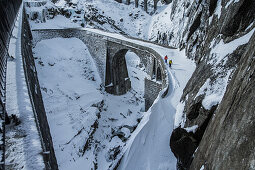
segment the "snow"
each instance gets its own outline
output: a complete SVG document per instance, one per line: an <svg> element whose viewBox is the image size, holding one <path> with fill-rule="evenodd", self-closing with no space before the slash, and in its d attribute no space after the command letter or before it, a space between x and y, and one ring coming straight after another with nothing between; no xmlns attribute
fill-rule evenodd
<svg viewBox="0 0 255 170"><path fill-rule="evenodd" d="M24 73L21 52L21 35L22 13L23 8L21 6L15 25L10 42L9 47L9 51L10 55L14 57L14 59L9 59L7 63L7 72L6 103L6 107L8 115L15 114L21 122L20 124L16 126L12 123L11 125L6 125L6 167L12 169L32 169L30 170L43 169L44 165L43 159L41 154L42 152L41 144L35 121L35 120L29 96Z"/></svg>
<svg viewBox="0 0 255 170"><path fill-rule="evenodd" d="M73 28L77 28L81 27L78 23L74 23L70 21L70 20L65 17L61 15L57 15L53 21L53 19L49 20L48 20L44 23L45 22L40 22L36 23L36 21L30 21L31 25L31 29L56 29Z"/></svg>
<svg viewBox="0 0 255 170"><path fill-rule="evenodd" d="M184 108L185 104L184 102L180 102L176 107L175 120L174 119L175 125L174 123L175 127L177 127L181 125L181 127L184 127L185 121L183 120L187 120L183 117L184 115Z"/></svg>
<svg viewBox="0 0 255 170"><path fill-rule="evenodd" d="M171 132L174 126L174 119L175 109L179 101L182 91L195 68L195 64L191 61L187 59L183 51L180 52L177 50L165 48L157 45L132 39L116 34L93 29L85 28L85 29L93 32L103 34L107 36L129 41L150 47L157 51L162 57L167 53L173 61L172 69L167 67L171 78L170 93L165 99L158 98L155 102L155 106L152 107L152 109L145 113L143 118L137 129L132 133L130 138L126 145L121 145L124 147L123 154L127 150L135 150L137 156L132 156L129 151L126 152L121 165L122 169L127 169L131 168L136 169L147 167L151 167L151 169L155 169L159 168L163 169L167 167L175 167L176 160L171 153L169 146L169 140ZM51 128L53 129L52 134L55 147L61 146L63 151L63 143L67 141L66 138L61 141L55 141L54 136L59 136L60 132L56 130L58 126L64 126L59 129L70 129L64 131L68 132L69 139L77 133L78 129L81 129L82 127L74 129L69 123L63 123L66 122L71 122L66 120L59 123L56 123L60 116L57 116L58 119L51 120L50 116L48 116ZM43 41L35 47L35 56L39 56L46 52L57 53L49 48L53 45L49 44L58 44L57 49L62 53L56 56L65 56L63 55L78 56L73 54L75 52L70 52L74 47L65 51L59 46L66 46L68 45L62 42L53 42L61 39L53 39L51 40ZM43 63L45 68L38 69L39 80L42 88L46 86L54 88L56 85L50 85L50 82L54 82L47 76L50 72L53 77L55 72L59 73L59 71L54 71L48 70L50 66L47 65L48 59L52 63L51 59L55 60L60 57L52 58L48 53L44 55L45 57L35 57L41 60L46 57L46 59ZM70 147L64 155L59 148L59 152L56 148L56 153L61 169L75 168L82 164L80 161L83 160L83 165L87 164L89 169L89 167L93 166L82 158L78 161L75 156L74 161L65 159L69 153ZM103 94L105 102L108 108L107 114L109 114L110 107L115 108L110 112L116 112L117 107L124 108L119 97L108 95L110 94ZM134 54L128 53L126 57L128 64L136 64L140 61L134 59ZM105 160L104 156L99 156L98 167L107 167L107 160ZM122 143L114 137L115 142L104 144L109 146L108 149L113 148ZM130 72L132 69L129 68L129 75L131 79L132 84L136 84L137 78L130 76L132 72ZM50 107L49 99L45 100L44 98L47 114L51 112L46 107ZM141 167L137 167L132 160L134 160L145 163ZM143 81L137 81L142 82L140 87L135 85L133 87L138 87L137 91L143 92ZM107 98L105 95L111 98L110 101L113 103L116 99L116 103L111 105L107 102ZM74 39L70 39L65 43L74 44L79 47L75 42L69 43ZM87 159L92 160L94 159L90 152ZM126 117L128 112L118 111ZM61 75L55 75L60 77L57 78L60 82L59 78L68 77ZM126 100L130 94L127 94L122 96ZM125 137L130 135L126 132L123 132ZM75 116L71 119L77 121L78 118ZM126 119L127 123L135 124L135 121L128 122ZM43 75L40 69L42 69L46 72ZM149 148L154 148L149 154ZM141 137L144 139L142 143L140 143ZM85 141L83 139L83 143L78 145L84 145ZM136 75L142 76L142 72ZM125 106L127 110L131 106ZM139 147L139 149L133 149L133 147ZM51 126L54 121L56 125ZM47 46L47 50L42 48ZM37 64L37 68L42 66ZM144 108L140 106L140 111ZM144 135L148 136L145 140ZM78 49L74 51L83 51ZM53 89L53 95L56 90ZM156 156L159 159L154 160ZM83 104L88 101L84 100ZM156 148L155 145L161 146ZM103 120L107 120L106 116ZM150 133L153 129L154 133ZM45 81L40 79L45 78ZM107 153L102 154L107 156ZM61 158L57 155L62 155ZM45 98L45 93L43 93L44 97ZM65 67L61 67L62 70ZM56 77L52 79L56 80ZM71 94L67 96L73 96ZM57 99L51 99L54 101ZM72 105L78 105L76 103ZM111 119L115 121L115 118ZM122 127L120 131L123 131ZM143 155L149 155L147 157ZM147 158L147 161L143 160ZM67 110L67 108L62 110ZM137 113L141 114L139 111ZM154 163L149 163L151 161ZM72 53L72 55L68 54ZM132 161L132 163L128 162Z"/></svg>
<svg viewBox="0 0 255 170"><path fill-rule="evenodd" d="M198 127L198 125L193 125L195 126L183 128L188 132L192 132L195 133Z"/></svg>
<svg viewBox="0 0 255 170"><path fill-rule="evenodd" d="M150 45L153 49L160 53L162 57L167 53L173 61L172 68L167 67L170 75L170 88L169 93L165 98L161 98L159 94L158 98L155 101L153 105L149 110L144 117L136 130L129 139L125 153L123 157L119 168L120 170L131 169L137 170L142 169L157 169L161 170L170 169L175 169L176 165L176 159L172 153L169 146L169 142L171 133L174 127L174 122L177 104L178 104L183 90L187 82L195 69L195 65L192 61L187 59L183 51L176 50L163 48L158 46Z"/></svg>
<svg viewBox="0 0 255 170"><path fill-rule="evenodd" d="M140 60L134 53L128 52L126 56L129 77L131 81L132 88L127 94L120 96L115 96L105 93L100 85L101 83L95 66L86 46L79 40L75 38L68 39L56 38L42 41L37 44L34 49L37 70L49 123L53 140L55 151L60 169L90 169L96 167L103 169L113 168L122 156L122 160L119 169L157 169L161 170L170 169L175 169L176 165L176 159L171 152L169 145L170 136L175 124L174 120L178 119L175 115L178 104L184 88L195 69L195 65L192 61L187 59L184 51L180 51L137 40L131 39L118 34L106 32L100 30L92 29L93 26L86 25L87 28L82 28L77 24L71 23L71 20L58 16L51 20L47 20L46 23L39 23L31 22L32 29L66 28L66 27L77 28L105 35L111 38L127 41L149 47L158 52L162 57L167 54L173 61L172 68L167 67L170 86L169 91L165 98L161 98L162 91L148 112L143 112L144 108L144 101L143 97L144 89L144 78L147 76L144 71L144 67L139 64ZM160 7L164 12L160 13L152 18L142 10L121 4L116 5L116 2L100 1L91 1L87 3L99 9L98 13L102 14L115 20L117 25L130 35L138 37L145 38L152 36L155 32L158 19L163 18L167 23L170 19L171 5L164 7ZM179 21L177 19L169 25L174 29L177 28ZM99 28L115 31L107 23ZM120 152L114 161L114 152L118 152L118 148ZM177 37L181 32L179 28L174 33ZM134 11L132 16L122 11ZM63 1L59 1L57 5L64 5ZM139 15L138 19L133 19L135 14ZM179 14L180 16L185 12L181 9ZM87 140L89 148L84 147ZM121 16L125 22L119 22ZM175 41L172 45L177 46L177 41ZM93 126L98 122L98 127ZM77 6L85 5L81 3ZM131 130L134 127L135 131ZM113 6L117 8L112 9Z"/></svg>
<svg viewBox="0 0 255 170"><path fill-rule="evenodd" d="M114 1L102 0L93 1L71 0L77 6L68 6L65 0L60 0L56 3L56 7L65 8L72 14L69 19L59 14L52 19L30 21L32 29L52 29L75 28L89 31L107 36L106 38L112 38L131 42L151 48L157 52L163 57L167 54L173 61L172 68L166 67L169 80L169 91L165 98L161 98L163 89L148 112L144 112L144 78L149 76L144 72L145 69L138 56L130 51L125 55L132 88L127 94L119 96L111 95L105 92L95 64L85 44L75 38L57 38L40 41L33 49L38 75L57 159L60 170L79 169L112 169L121 160L118 170L127 170L131 169L138 170L142 169L163 170L176 168L176 159L169 148L169 141L172 130L179 126L183 127L185 122L184 106L186 102L179 102L184 88L195 69L195 63L187 58L184 51L167 48L150 43L132 39L119 34L107 32L92 28L98 28L114 32L123 32L131 36L157 41L158 31L173 36L171 41L167 40L170 46L178 47L180 42L183 38L183 30L187 27L188 19L185 15L187 9L182 7L193 1L181 1L173 12L173 3L167 6L160 4L158 13L151 16L143 11L141 7L135 9L132 1L130 5L121 4ZM25 82L20 53L19 35L16 40L12 38L9 52L16 59L8 62L7 80L8 106L8 111L17 115L25 124L21 123L17 128L10 127L11 132L7 132L8 141L13 144L6 151L11 154L7 159L7 163L14 161L18 165L17 169L43 169L42 155L38 154L42 151ZM220 102L226 89L232 70L229 70L224 76L213 83L208 79L199 91L196 97L205 94L202 104L207 110ZM216 65L225 61L227 55L231 53L240 45L247 43L254 31L254 29L247 34L229 43L221 41L217 44L211 43L211 53L214 57L208 64ZM79 18L85 15L102 16L102 21L108 21L102 24L95 21L85 21ZM51 3L44 6L29 8L27 12L41 11L53 5ZM221 0L219 0L215 12L219 19L221 13ZM189 132L195 132L198 126L196 125L185 129ZM221 73L221 69L214 69L214 73ZM18 132L23 138L14 137ZM29 132L28 136L22 136L23 132ZM17 28L13 34L20 34ZM84 22L86 29L80 26ZM81 14L74 13L80 9ZM18 152L11 152L14 148ZM233 0L234 4L239 0ZM149 11L153 10L150 5Z"/></svg>
<svg viewBox="0 0 255 170"><path fill-rule="evenodd" d="M124 139L130 136L132 128L136 127L139 119L143 117L144 103L143 95L144 91L144 79L146 75L141 66L140 68L140 58L130 51L126 55L129 76L131 80L132 89L127 94L120 96L115 96L105 93L100 87L101 82L96 67L88 50L81 40L74 38L67 39L61 38L53 38L55 39L44 40L40 42L35 46L34 50L38 75L52 136L56 155L60 169L80 169L81 166L87 169L92 169L96 163L99 169L104 169L111 166L113 150L117 148L121 148L126 144L116 135L123 135ZM85 142L91 140L90 147L83 152ZM93 127L95 122L98 122L98 126L93 134Z"/></svg>
<svg viewBox="0 0 255 170"><path fill-rule="evenodd" d="M255 30L255 28L253 28L250 32L235 40L228 43L224 43L222 39L211 51L211 54L215 54L215 60L217 60L217 62L213 61L210 62L213 63L217 64L228 54L230 54L234 52L237 48L238 47L244 44L248 43L249 40L253 34Z"/></svg>
<svg viewBox="0 0 255 170"><path fill-rule="evenodd" d="M207 80L204 84L200 89L196 96L197 97L200 95L204 95L205 93L205 96L202 102L203 107L208 110L210 110L212 106L216 105L220 103L223 97L226 90L230 75L232 71L233 70L229 70L225 76L217 79L214 83L213 82L212 84L210 79L207 79Z"/></svg>
<svg viewBox="0 0 255 170"><path fill-rule="evenodd" d="M200 169L200 170L204 170L204 165L202 165Z"/></svg>
<svg viewBox="0 0 255 170"><path fill-rule="evenodd" d="M217 15L218 19L220 18L221 14L222 4L221 6L222 0L218 0L217 2L217 6L215 10L215 13L213 14Z"/></svg>
<svg viewBox="0 0 255 170"><path fill-rule="evenodd" d="M214 82L209 79L206 80L206 81L200 89L196 96L197 97L200 95L205 95L204 100L203 98L202 104L205 109L210 110L212 106L216 105L220 103L224 95L229 79L230 76L233 70L231 69L223 76L222 76L216 80ZM208 62L211 64L215 66L220 63L225 62L227 55L232 53L241 45L248 43L248 42L255 30L255 28L250 31L250 32L235 40L228 43L224 43L222 39L218 44L215 45L215 41L211 43L211 55L214 57ZM223 72L222 68L216 68L218 67L214 68L214 72L219 74Z"/></svg>
<svg viewBox="0 0 255 170"><path fill-rule="evenodd" d="M232 0L228 1L228 2L225 7L226 8L228 8L231 3L233 2L234 3L239 2L239 0Z"/></svg>
<svg viewBox="0 0 255 170"><path fill-rule="evenodd" d="M60 15L55 16L53 19L46 18L46 22L30 21L32 29L36 29L67 28L76 28L80 27L83 22L87 28L98 28L103 30L107 30L113 32L121 32L136 37L147 39L147 33L149 28L151 16L147 13L139 6L139 8L135 8L134 4L128 5L114 1L103 0L95 1L94 0L88 1L83 0L75 1L71 1L76 5L72 6L67 5L65 0L59 0L55 5L60 8L63 8L71 13L70 19L68 19ZM84 19L81 19L84 15L91 20L86 22ZM77 10L81 11L81 15L74 12ZM94 21L92 17L98 17L98 20ZM131 10L133 12L127 12ZM44 7L47 8L47 5Z"/></svg>
<svg viewBox="0 0 255 170"><path fill-rule="evenodd" d="M170 4L164 8L162 8L162 11L152 17L149 30L148 37L149 40L156 41L158 36L159 36L158 33L160 30L161 34L161 38L162 37L164 32L167 36L166 42L169 43L169 46L178 47L179 45L181 35L187 24L188 20L188 18L184 16L185 12L185 8L183 8L184 4L189 2L183 1L185 2L178 2L183 5L179 5L175 10L176 10L173 16L173 3ZM165 42L161 42L162 44L167 43ZM171 36L171 41L170 39Z"/></svg>

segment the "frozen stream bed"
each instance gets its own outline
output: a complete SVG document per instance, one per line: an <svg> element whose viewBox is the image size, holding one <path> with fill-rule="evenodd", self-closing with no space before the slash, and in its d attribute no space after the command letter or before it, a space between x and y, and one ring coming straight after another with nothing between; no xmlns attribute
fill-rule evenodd
<svg viewBox="0 0 255 170"><path fill-rule="evenodd" d="M144 78L146 75L139 66L139 58L133 52L128 52L126 56L129 74L133 88L126 94L121 96L114 96L106 93L102 87L100 78L92 58L85 44L78 39L74 38L66 39L60 38L39 41L33 50L35 59L38 76L42 92L45 107L54 144L55 152L60 170L81 169L88 170L97 168L101 170L110 168L113 162L119 159L118 155L122 150L131 134L135 129L143 116L144 102L143 96L144 88Z"/></svg>

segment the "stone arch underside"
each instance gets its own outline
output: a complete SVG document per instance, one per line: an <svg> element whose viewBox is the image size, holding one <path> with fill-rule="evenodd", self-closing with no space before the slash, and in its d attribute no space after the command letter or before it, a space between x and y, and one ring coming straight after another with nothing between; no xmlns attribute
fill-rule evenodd
<svg viewBox="0 0 255 170"><path fill-rule="evenodd" d="M159 68L158 66L157 70L156 74L157 72L156 79L158 81L162 81L162 75L160 67Z"/></svg>
<svg viewBox="0 0 255 170"><path fill-rule="evenodd" d="M112 94L119 95L125 94L131 87L131 83L128 74L127 65L126 63L125 56L128 50L129 49L121 49L123 50L119 50L111 59L108 57L107 58L106 71L105 86L106 84L105 88L107 92Z"/></svg>
<svg viewBox="0 0 255 170"><path fill-rule="evenodd" d="M145 89L147 86L151 86L155 87L153 82L157 82L154 80L158 80L156 86L159 89L157 90L149 88L150 90L145 93L147 93L152 90L155 91L159 91L163 88L165 81L164 69L162 65L163 61L160 56L155 56L155 54L148 51L147 47L139 46L141 45L133 44L133 46L128 42L123 41L119 42L108 41L107 44L106 68L105 81L105 89L108 93L116 95L121 95L126 93L131 87L131 82L128 73L125 56L128 51L134 52L140 59L141 63L145 66L145 71L150 77L145 83Z"/></svg>
<svg viewBox="0 0 255 170"><path fill-rule="evenodd" d="M128 51L135 53L140 59L142 65L143 64L146 68L147 62L146 64L146 59L142 56L141 55L137 49L129 48L124 48L121 45L122 49L113 50L108 48L107 50L106 65L105 84L105 88L106 92L117 95L121 95L126 93L131 87L131 82L128 73L127 65L125 56Z"/></svg>

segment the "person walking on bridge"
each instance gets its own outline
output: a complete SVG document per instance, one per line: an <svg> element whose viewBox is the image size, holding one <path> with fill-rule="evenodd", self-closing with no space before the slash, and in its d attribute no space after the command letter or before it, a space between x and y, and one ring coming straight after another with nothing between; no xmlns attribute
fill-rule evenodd
<svg viewBox="0 0 255 170"><path fill-rule="evenodd" d="M169 61L169 66L171 69L172 62L171 58Z"/></svg>
<svg viewBox="0 0 255 170"><path fill-rule="evenodd" d="M165 59L165 63L167 63L167 59L168 59L167 55L163 58Z"/></svg>

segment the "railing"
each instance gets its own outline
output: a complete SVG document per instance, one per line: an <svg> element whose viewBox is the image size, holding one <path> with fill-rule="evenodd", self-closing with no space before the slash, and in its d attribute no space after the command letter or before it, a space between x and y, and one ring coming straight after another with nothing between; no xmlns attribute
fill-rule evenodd
<svg viewBox="0 0 255 170"><path fill-rule="evenodd" d="M35 118L39 134L41 141L43 152L43 156L46 169L53 170L57 170L58 166L53 146L52 138L50 133L50 129L48 123L46 114L43 101L39 83L36 69L32 52L32 36L29 24L26 13L24 7L23 14L22 23L21 46L22 52L23 64L28 90L29 95L31 102Z"/></svg>
<svg viewBox="0 0 255 170"><path fill-rule="evenodd" d="M5 105L6 99L6 74L7 66L8 50L9 43L14 25L18 11L22 1L20 0L0 0L0 162L0 169L4 169L5 167L5 121L9 119L8 118L6 111Z"/></svg>

